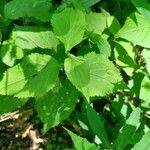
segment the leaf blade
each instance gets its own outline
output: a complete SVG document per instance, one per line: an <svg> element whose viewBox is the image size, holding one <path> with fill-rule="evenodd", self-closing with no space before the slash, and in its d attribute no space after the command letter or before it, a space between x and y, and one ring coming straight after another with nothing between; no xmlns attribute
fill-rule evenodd
<svg viewBox="0 0 150 150"><path fill-rule="evenodd" d="M76 149L79 150L79 149L82 150L86 150L84 149L89 150L98 150L98 149L95 145L95 144L88 142L86 139L79 136L78 136L69 130L67 129L65 129L71 137L71 138L74 143Z"/></svg>
<svg viewBox="0 0 150 150"><path fill-rule="evenodd" d="M28 17L28 18L32 17L36 18L36 19L44 22L49 21L50 13L49 15L49 10L51 7L51 3L47 0L38 0L40 1L33 0L27 1L29 0L21 0L21 3L20 0L14 0L12 1L11 1L6 4L4 9L5 17L9 19L17 19L23 17L21 18Z"/></svg>
<svg viewBox="0 0 150 150"><path fill-rule="evenodd" d="M86 107L87 119L88 117L89 124L94 134L98 136L102 142L104 147L109 148L107 149L111 149L110 143L109 142L108 137L105 130L104 125L104 121L101 115L98 116L95 110L86 102Z"/></svg>
<svg viewBox="0 0 150 150"><path fill-rule="evenodd" d="M55 14L53 14L51 22L53 27L54 32L57 36L60 41L63 42L64 46L65 46L65 50L66 52L71 50L71 48L72 48L81 42L84 34L86 22L85 24L85 17L82 11L78 10L76 10L69 8L67 8L62 11L62 12ZM62 21L63 19L63 23Z"/></svg>
<svg viewBox="0 0 150 150"><path fill-rule="evenodd" d="M150 23L141 15L137 13L134 13L130 15L127 19L123 27L117 32L116 37L116 38L120 38L119 37L127 40L131 42L135 45L139 45L143 47L150 48L149 38L150 34Z"/></svg>
<svg viewBox="0 0 150 150"><path fill-rule="evenodd" d="M44 124L44 130L45 132L49 130L51 128L58 125L61 122L67 118L68 118L74 107L76 102L78 93L74 87L66 80L67 81L64 81L57 83L53 90L49 91L47 94L42 97L36 99L36 109L40 118Z"/></svg>
<svg viewBox="0 0 150 150"><path fill-rule="evenodd" d="M85 57L79 57L67 58L65 61L65 71L67 75L68 78L77 89L82 92L84 96L88 99L91 97L96 96L103 96L107 94L112 92L115 83L116 83L121 80L121 78L119 72L112 63L108 59L105 55L103 55L92 53L88 53L90 54L85 55ZM81 60L82 58L82 62Z"/></svg>
<svg viewBox="0 0 150 150"><path fill-rule="evenodd" d="M22 62L19 64L11 68L7 69L1 81L0 82L0 94L5 95L13 95L17 97L23 97L21 98L27 97L31 97L40 96L44 94L48 91L53 88L57 79L58 74L59 66L56 60L50 56L46 55L43 55L34 53L24 58ZM51 74L47 74L50 70Z"/></svg>

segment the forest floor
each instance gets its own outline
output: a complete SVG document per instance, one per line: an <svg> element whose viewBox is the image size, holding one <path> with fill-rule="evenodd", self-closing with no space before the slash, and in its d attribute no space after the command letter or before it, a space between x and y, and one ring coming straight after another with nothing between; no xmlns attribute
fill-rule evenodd
<svg viewBox="0 0 150 150"><path fill-rule="evenodd" d="M43 130L42 124L36 114L32 109L22 109L22 108L12 112L10 112L0 116L0 150L46 150L44 149L53 150L58 150L63 149L68 147L72 147L72 143L70 138L67 134L62 127L62 125L57 126L57 127L50 130L45 134L43 134L42 128Z"/></svg>

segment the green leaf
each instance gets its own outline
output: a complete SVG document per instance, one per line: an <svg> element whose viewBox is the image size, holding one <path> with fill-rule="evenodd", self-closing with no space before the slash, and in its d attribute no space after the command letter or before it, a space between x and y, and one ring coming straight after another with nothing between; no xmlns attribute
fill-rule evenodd
<svg viewBox="0 0 150 150"><path fill-rule="evenodd" d="M109 30L112 34L116 34L120 28L120 25L117 19L113 16L107 16L107 26L109 29Z"/></svg>
<svg viewBox="0 0 150 150"><path fill-rule="evenodd" d="M9 2L5 5L4 13L5 11L5 17L9 19L13 19L24 18L29 17L27 18L33 17L38 20L45 22L50 20L50 15L49 11L51 7L51 2L48 0L29 0L31 1L27 0L13 0Z"/></svg>
<svg viewBox="0 0 150 150"><path fill-rule="evenodd" d="M87 103L86 104L86 111L87 117L90 127L94 134L98 136L102 142L104 147L110 149L111 149L109 141L105 130L103 117L102 116L97 114L95 110Z"/></svg>
<svg viewBox="0 0 150 150"><path fill-rule="evenodd" d="M90 32L94 33L99 34L101 35L104 30L107 26L107 16L101 13L96 13L92 12L86 15L87 28L87 31Z"/></svg>
<svg viewBox="0 0 150 150"><path fill-rule="evenodd" d="M146 68L150 76L150 50L146 49L145 48L142 52L142 55L144 59L146 64Z"/></svg>
<svg viewBox="0 0 150 150"><path fill-rule="evenodd" d="M65 71L67 75L68 78L77 89L82 92L84 96L88 99L90 98L88 97L99 96L103 96L107 94L111 93L114 87L114 84L121 80L121 78L119 72L116 67L115 67L111 61L109 61L105 55L103 55L92 53L88 53L90 54L85 55L85 57L76 57L71 55L69 59L68 57L65 61Z"/></svg>
<svg viewBox="0 0 150 150"><path fill-rule="evenodd" d="M150 21L150 5L147 0L130 0L139 12L149 21Z"/></svg>
<svg viewBox="0 0 150 150"><path fill-rule="evenodd" d="M83 4L82 5L82 0L71 0L71 2L75 9L78 9L84 11Z"/></svg>
<svg viewBox="0 0 150 150"><path fill-rule="evenodd" d="M3 73L6 71L7 67L6 66L2 61L0 58L0 81L2 79L3 75Z"/></svg>
<svg viewBox="0 0 150 150"><path fill-rule="evenodd" d="M6 3L6 0L0 0L0 15L1 13L3 16L4 12L4 7ZM1 18L1 15L0 16Z"/></svg>
<svg viewBox="0 0 150 150"><path fill-rule="evenodd" d="M116 41L114 51L114 53L116 60L117 65L121 66L124 71L130 76L131 76L133 72L135 67L136 67L136 51L132 44L128 42L122 41Z"/></svg>
<svg viewBox="0 0 150 150"><path fill-rule="evenodd" d="M28 99L20 99L8 96L0 96L0 115L4 114L5 113L13 111L17 108L24 105L27 100Z"/></svg>
<svg viewBox="0 0 150 150"><path fill-rule="evenodd" d="M2 33L0 31L0 45L1 43L2 37Z"/></svg>
<svg viewBox="0 0 150 150"><path fill-rule="evenodd" d="M150 103L150 78L146 76L145 76L142 81L141 84L139 96L139 98L145 100L145 101L149 101Z"/></svg>
<svg viewBox="0 0 150 150"><path fill-rule="evenodd" d="M89 73L90 69L88 65L88 64L83 57L74 57L76 56L71 55L71 57L65 60L65 71L70 81L76 86L80 89L83 89L81 88L86 87L89 82L90 78L90 77Z"/></svg>
<svg viewBox="0 0 150 150"><path fill-rule="evenodd" d="M82 5L87 9L91 7L97 3L101 1L102 0L81 0Z"/></svg>
<svg viewBox="0 0 150 150"><path fill-rule="evenodd" d="M67 129L65 129L71 137L72 140L74 144L76 149L79 150L98 150L98 149L95 144L88 142L86 139L79 136L78 136L72 132Z"/></svg>
<svg viewBox="0 0 150 150"><path fill-rule="evenodd" d="M141 83L145 75L144 74L141 70L139 70L135 72L132 78L133 79L129 81L129 87L131 88L130 92L134 95L132 96L137 96L135 97L139 98L141 86Z"/></svg>
<svg viewBox="0 0 150 150"><path fill-rule="evenodd" d="M150 101L150 78L144 74L140 69L139 71L135 72L133 78L132 76L132 80L129 82L129 87L131 88L130 92L134 94L133 95L140 99L144 100L145 101Z"/></svg>
<svg viewBox="0 0 150 150"><path fill-rule="evenodd" d="M9 66L13 66L16 60L16 59L20 59L24 56L26 52L35 48L50 49L54 51L52 52L56 52L57 51L57 47L59 43L58 39L55 36L51 31L45 28L36 27L26 26L28 27L16 26L12 33L12 34L9 40L3 42L1 49L1 56L2 60L5 64Z"/></svg>
<svg viewBox="0 0 150 150"><path fill-rule="evenodd" d="M133 14L127 18L127 19L124 25L118 32L116 35L116 38L120 38L119 37L127 40L131 42L135 45L139 45L143 47L150 48L149 35L150 37L150 25L149 21L148 21L141 15L137 13L135 13Z"/></svg>
<svg viewBox="0 0 150 150"><path fill-rule="evenodd" d="M130 107L127 106L129 105L123 102L127 99L121 96L119 96L119 93L113 101L111 105L111 107L113 111L117 117L118 119L123 120L126 118L127 118L128 114L129 111L130 113ZM117 134L117 132L114 133Z"/></svg>
<svg viewBox="0 0 150 150"><path fill-rule="evenodd" d="M101 35L97 34L91 34L90 37L91 41L95 44L96 44L101 54L103 54L107 56L108 57L109 57L111 53L111 49L109 43L108 44L107 40L104 39Z"/></svg>
<svg viewBox="0 0 150 150"><path fill-rule="evenodd" d="M19 47L23 49L33 49L39 47L45 49L54 49L56 51L57 46L59 43L59 42L53 33L49 30L45 28L36 27L26 26L28 27L16 26L12 36L15 41L15 44Z"/></svg>
<svg viewBox="0 0 150 150"><path fill-rule="evenodd" d="M82 11L78 10L75 10L71 8L67 8L62 11L63 12L53 14L51 22L52 22L52 24L54 32L57 36L60 41L64 44L65 48L66 51L70 51L71 49L72 48L81 42L84 34L86 22L85 24L85 16Z"/></svg>
<svg viewBox="0 0 150 150"><path fill-rule="evenodd" d="M114 149L119 150L121 150L125 148L128 144L132 144L132 145L136 143L137 141L138 143L138 141L142 135L142 133L138 133L137 131L140 125L141 112L140 108L135 108L137 109L134 109L132 113L131 113L129 117L126 121L126 122L122 128L121 127L120 132L115 142L114 143Z"/></svg>
<svg viewBox="0 0 150 150"><path fill-rule="evenodd" d="M64 81L57 83L55 87L44 96L37 99L36 102L36 108L39 116L41 120L44 124L44 130L45 132L51 128L57 125L61 122L68 117L74 108L77 98L78 93L71 83L70 82L66 80L67 81Z"/></svg>
<svg viewBox="0 0 150 150"><path fill-rule="evenodd" d="M20 59L24 56L23 51L22 49L16 46L15 45L13 40L7 40L9 41L4 41L1 48L0 55L3 62L7 65L12 67L14 64L16 60L16 59Z"/></svg>
<svg viewBox="0 0 150 150"><path fill-rule="evenodd" d="M132 150L149 150L150 146L150 139L149 141L150 137L150 131L149 131L146 133L145 134L137 144L136 143Z"/></svg>
<svg viewBox="0 0 150 150"><path fill-rule="evenodd" d="M91 32L94 33L101 35L106 28L108 28L111 33L114 34L120 29L120 25L117 19L113 16L106 15L102 13L98 13L92 12L86 15L87 28L87 31L91 33Z"/></svg>
<svg viewBox="0 0 150 150"><path fill-rule="evenodd" d="M7 69L3 76L2 80L0 82L0 94L5 95L13 95L16 97L22 97L22 98L26 97L30 97L41 96L47 92L54 87L55 83L57 79L58 74L59 66L56 60L50 56L46 55L36 54L31 54L23 59L23 61L19 64L11 68Z"/></svg>

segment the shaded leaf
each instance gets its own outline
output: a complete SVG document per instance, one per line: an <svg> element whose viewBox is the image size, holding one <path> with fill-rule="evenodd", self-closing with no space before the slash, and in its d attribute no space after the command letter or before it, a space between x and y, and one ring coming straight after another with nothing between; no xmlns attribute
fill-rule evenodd
<svg viewBox="0 0 150 150"><path fill-rule="evenodd" d="M136 51L132 44L128 42L121 41L117 41L115 44L114 53L116 59L116 63L123 68L123 69L129 76L132 75L133 72L135 67L136 67Z"/></svg>
<svg viewBox="0 0 150 150"><path fill-rule="evenodd" d="M148 76L144 75L144 73L140 70L136 72L135 73L132 79L129 83L129 87L131 88L130 92L133 93L134 97L135 95L136 97L141 99L145 101L150 101L150 78Z"/></svg>
<svg viewBox="0 0 150 150"><path fill-rule="evenodd" d="M102 0L81 0L82 5L87 9L91 7L97 3L101 1Z"/></svg>
<svg viewBox="0 0 150 150"><path fill-rule="evenodd" d="M117 138L114 143L114 148L117 150L121 150L125 148L128 144L132 144L133 146L137 141L138 143L138 141L142 135L142 131L140 134L140 132L138 133L137 131L140 125L141 112L140 108L137 108L132 111L134 112L132 112L124 125L120 130L120 132Z"/></svg>
<svg viewBox="0 0 150 150"><path fill-rule="evenodd" d="M1 58L3 62L7 65L12 67L14 64L16 59L20 59L24 56L23 51L22 49L16 46L15 45L13 40L10 40L3 42L0 53Z"/></svg>
<svg viewBox="0 0 150 150"><path fill-rule="evenodd" d="M107 16L107 26L109 29L109 30L112 34L116 34L120 28L120 25L118 20L113 16Z"/></svg>
<svg viewBox="0 0 150 150"><path fill-rule="evenodd" d="M95 144L88 142L86 139L79 136L78 136L69 130L67 129L65 129L71 137L72 140L74 144L76 149L79 150L98 150L98 149Z"/></svg>
<svg viewBox="0 0 150 150"><path fill-rule="evenodd" d="M141 83L144 77L144 73L142 71L138 70L139 71L136 71L132 77L132 80L129 81L129 87L131 88L130 92L135 96L138 98L139 98L141 86Z"/></svg>
<svg viewBox="0 0 150 150"><path fill-rule="evenodd" d="M107 40L106 40L100 35L96 34L92 34L91 33L90 38L94 44L96 44L101 54L103 54L107 56L108 57L109 57L111 53L111 49L109 43L108 44Z"/></svg>
<svg viewBox="0 0 150 150"><path fill-rule="evenodd" d="M4 8L6 1L5 0L1 0L0 3L0 14L3 14L4 12Z"/></svg>
<svg viewBox="0 0 150 150"><path fill-rule="evenodd" d="M97 135L102 142L104 147L110 149L111 149L110 145L105 129L104 124L104 120L102 116L100 114L98 115L92 107L87 103L86 104L86 110L87 116L89 123L91 129L95 135Z"/></svg>
<svg viewBox="0 0 150 150"><path fill-rule="evenodd" d="M0 82L0 94L5 95L13 95L17 97L28 97L41 96L47 92L54 87L58 74L59 66L56 60L50 56L46 55L35 54L31 54L23 59L23 61L19 64L11 68L7 69L3 76L2 80Z"/></svg>
<svg viewBox="0 0 150 150"><path fill-rule="evenodd" d="M27 100L28 99L20 99L8 96L0 96L0 115L4 114L5 113L13 111L17 108L24 105Z"/></svg>
<svg viewBox="0 0 150 150"><path fill-rule="evenodd" d="M29 0L31 1L27 0L13 0L9 2L5 5L4 13L5 11L5 17L9 19L13 19L24 18L29 17L27 18L33 17L37 19L38 20L42 21L46 22L44 21L49 21L50 19L50 15L49 11L51 7L51 3L50 0Z"/></svg>
<svg viewBox="0 0 150 150"><path fill-rule="evenodd" d="M149 22L150 20L150 5L147 0L131 0L131 1L138 11L147 19L148 19Z"/></svg>
<svg viewBox="0 0 150 150"><path fill-rule="evenodd" d="M78 93L75 88L71 85L69 81L65 80L67 81L62 81L62 83L57 83L55 87L44 96L37 99L36 102L36 107L38 114L40 118L44 124L44 130L45 132L49 129L57 125L61 122L68 117L74 108L77 98Z"/></svg>
<svg viewBox="0 0 150 150"><path fill-rule="evenodd" d="M2 33L0 31L0 42L1 44L2 37Z"/></svg>

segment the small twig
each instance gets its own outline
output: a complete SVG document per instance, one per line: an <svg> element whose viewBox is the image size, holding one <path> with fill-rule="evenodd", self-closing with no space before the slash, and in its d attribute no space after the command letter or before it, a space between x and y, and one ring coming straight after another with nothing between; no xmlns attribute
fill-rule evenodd
<svg viewBox="0 0 150 150"><path fill-rule="evenodd" d="M12 112L6 113L0 116L0 122L2 122L12 119L18 119L20 115L18 110L14 112Z"/></svg>

